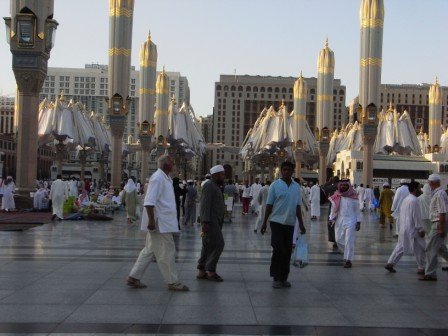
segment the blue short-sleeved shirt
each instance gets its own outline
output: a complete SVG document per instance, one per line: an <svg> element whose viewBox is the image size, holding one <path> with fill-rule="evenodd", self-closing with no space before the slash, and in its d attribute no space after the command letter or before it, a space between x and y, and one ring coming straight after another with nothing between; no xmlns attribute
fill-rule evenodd
<svg viewBox="0 0 448 336"><path fill-rule="evenodd" d="M301 189L298 183L293 180L289 186L282 179L278 179L270 185L267 201L267 204L273 205L273 209L268 221L275 222L286 225L295 226L296 220L296 211L297 205L301 205Z"/></svg>

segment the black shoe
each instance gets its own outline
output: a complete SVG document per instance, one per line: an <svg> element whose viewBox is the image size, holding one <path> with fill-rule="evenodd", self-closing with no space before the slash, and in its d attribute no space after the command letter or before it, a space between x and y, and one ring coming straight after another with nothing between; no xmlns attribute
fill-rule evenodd
<svg viewBox="0 0 448 336"><path fill-rule="evenodd" d="M57 217L56 214L53 214L51 218L51 221L54 221L56 218Z"/></svg>
<svg viewBox="0 0 448 336"><path fill-rule="evenodd" d="M291 283L287 281L283 281L282 283L283 287L288 288L290 288L291 287Z"/></svg>
<svg viewBox="0 0 448 336"><path fill-rule="evenodd" d="M254 230L254 233L257 233L257 230Z"/></svg>
<svg viewBox="0 0 448 336"><path fill-rule="evenodd" d="M387 264L384 268L390 272L391 273L396 273L396 271L393 266L392 264Z"/></svg>
<svg viewBox="0 0 448 336"><path fill-rule="evenodd" d="M351 261L347 260L349 261L346 261L343 267L346 268L351 268L352 266L352 265Z"/></svg>

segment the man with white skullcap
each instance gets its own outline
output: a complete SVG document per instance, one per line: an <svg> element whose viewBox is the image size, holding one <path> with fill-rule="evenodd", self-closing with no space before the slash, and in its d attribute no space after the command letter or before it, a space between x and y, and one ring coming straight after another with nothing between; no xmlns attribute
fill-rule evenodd
<svg viewBox="0 0 448 336"><path fill-rule="evenodd" d="M437 274L436 274L438 263L438 254L448 261L448 251L445 244L446 234L446 218L448 210L448 196L445 191L441 186L441 180L440 175L436 174L429 175L428 182L432 191L432 196L430 204L430 210L431 230L429 234L429 240L426 249L426 262L425 275L419 280L428 281L437 281Z"/></svg>
<svg viewBox="0 0 448 336"><path fill-rule="evenodd" d="M405 179L401 179L400 182L400 186L396 191L391 210L392 210L393 214L392 215L394 218L396 222L396 229L395 236L398 237L399 231L400 221L399 216L400 218L400 209L402 202L410 193Z"/></svg>
<svg viewBox="0 0 448 336"><path fill-rule="evenodd" d="M210 169L211 178L209 182L205 183L201 194L200 209L200 218L202 226L202 247L201 254L197 267L198 271L197 279L206 279L211 281L222 282L223 280L216 272L216 267L225 244L222 232L222 227L224 218L225 206L223 194L220 187L223 183L225 177L223 165L216 165Z"/></svg>

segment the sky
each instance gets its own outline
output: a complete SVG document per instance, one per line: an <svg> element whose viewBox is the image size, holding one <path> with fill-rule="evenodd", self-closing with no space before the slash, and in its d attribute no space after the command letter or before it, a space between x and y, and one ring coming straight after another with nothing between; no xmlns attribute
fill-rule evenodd
<svg viewBox="0 0 448 336"><path fill-rule="evenodd" d="M158 49L158 69L165 65L167 71L177 71L188 78L191 91L191 102L198 115L208 115L212 113L214 101L214 83L219 80L220 74L288 76L296 76L302 71L305 77L317 77L317 56L328 36L330 48L335 52L335 78L339 78L347 88L347 103L357 95L359 75L359 7L362 0L135 0L132 52L132 64L138 68L139 47L146 39L149 29ZM384 0L385 6L382 83L410 84L431 83L438 75L441 85L448 85L448 0ZM82 68L86 64L93 63L108 64L108 0L55 0L54 17L59 23L55 46L52 51L48 66ZM15 81L11 66L11 54L5 38L5 25L0 23L0 94L12 94L15 89ZM10 16L9 0L0 0L0 17Z"/></svg>

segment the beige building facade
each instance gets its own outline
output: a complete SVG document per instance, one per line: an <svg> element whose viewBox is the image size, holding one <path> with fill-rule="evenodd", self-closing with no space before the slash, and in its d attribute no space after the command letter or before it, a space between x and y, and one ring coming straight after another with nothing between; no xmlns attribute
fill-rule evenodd
<svg viewBox="0 0 448 336"><path fill-rule="evenodd" d="M240 76L230 75L221 75L219 82L215 82L215 89L213 123L213 143L223 143L227 146L234 147L240 147L247 133L253 126L263 108L273 106L277 109L283 100L289 112L293 111L293 87L296 77L251 76L247 75ZM347 119L346 100L346 89L339 79L334 79L332 103L334 118L333 128L341 128ZM233 169L236 180L242 180L243 162L238 154L230 153L219 150L213 150L212 164L229 164ZM316 123L317 77L305 78L308 90L306 118L311 129L315 129Z"/></svg>

